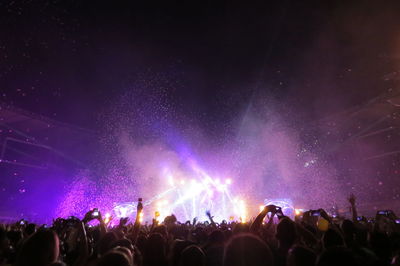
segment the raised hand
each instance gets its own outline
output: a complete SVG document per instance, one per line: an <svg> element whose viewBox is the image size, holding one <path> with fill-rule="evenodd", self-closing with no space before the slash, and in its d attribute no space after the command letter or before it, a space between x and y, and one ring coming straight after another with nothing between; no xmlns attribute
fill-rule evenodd
<svg viewBox="0 0 400 266"><path fill-rule="evenodd" d="M354 204L355 206L356 199L355 195L352 193L348 198L349 203L353 206Z"/></svg>
<svg viewBox="0 0 400 266"><path fill-rule="evenodd" d="M216 227L216 224L213 219L214 217L215 216L211 216L211 213L209 209L208 211L207 209L206 214L208 217L210 221L212 226Z"/></svg>
<svg viewBox="0 0 400 266"><path fill-rule="evenodd" d="M125 226L127 223L129 219L129 217L124 217L126 218L120 218L119 226L122 227L120 226Z"/></svg>
<svg viewBox="0 0 400 266"><path fill-rule="evenodd" d="M322 208L318 210L320 214L321 217L330 222L331 220L331 219L324 209L322 209Z"/></svg>
<svg viewBox="0 0 400 266"><path fill-rule="evenodd" d="M271 212L273 214L277 213L277 211L279 207L278 207L274 205L268 205L266 206L265 206L262 212L265 213Z"/></svg>
<svg viewBox="0 0 400 266"><path fill-rule="evenodd" d="M86 223L92 220L93 220L93 214L94 210L89 210L85 215L83 219L81 220L85 223Z"/></svg>

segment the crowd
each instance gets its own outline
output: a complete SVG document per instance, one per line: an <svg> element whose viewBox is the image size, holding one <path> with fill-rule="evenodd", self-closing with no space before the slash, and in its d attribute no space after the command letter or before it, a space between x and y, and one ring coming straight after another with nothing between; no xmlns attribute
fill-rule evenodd
<svg viewBox="0 0 400 266"><path fill-rule="evenodd" d="M97 209L89 211L82 220L73 217L66 219L58 219L48 228L23 221L13 224L3 224L0 228L0 265L35 266L59 265L132 266L253 266L264 265L288 266L373 265L400 265L400 224L392 211L380 211L373 220L357 216L355 196L350 196L349 201L353 215L349 220L342 217L331 217L322 209L304 212L293 220L285 216L278 206L270 205L266 206L253 221L247 223L233 222L215 223L212 216L208 211L209 221L200 223L195 220L180 224L174 215L168 216L160 224L154 219L152 225L141 225L139 216L144 207L139 203L136 218L131 224L125 217L114 227L108 226ZM95 218L100 222L97 226L89 226L88 223Z"/></svg>

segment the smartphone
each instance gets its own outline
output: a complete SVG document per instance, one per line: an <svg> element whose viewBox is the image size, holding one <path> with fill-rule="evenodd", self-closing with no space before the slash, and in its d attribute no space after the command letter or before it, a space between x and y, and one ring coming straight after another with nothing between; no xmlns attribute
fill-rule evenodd
<svg viewBox="0 0 400 266"><path fill-rule="evenodd" d="M395 222L396 224L400 224L400 219L396 219Z"/></svg>
<svg viewBox="0 0 400 266"><path fill-rule="evenodd" d="M381 210L377 212L379 213L377 214L382 215L386 215L389 213L385 210Z"/></svg>
<svg viewBox="0 0 400 266"><path fill-rule="evenodd" d="M284 215L282 211L281 207L278 207L277 205L276 210L276 214L278 218L284 217Z"/></svg>
<svg viewBox="0 0 400 266"><path fill-rule="evenodd" d="M24 225L25 223L24 219L23 221L22 219L20 222L20 225Z"/></svg>
<svg viewBox="0 0 400 266"><path fill-rule="evenodd" d="M312 216L320 216L320 212L318 211L312 211Z"/></svg>
<svg viewBox="0 0 400 266"><path fill-rule="evenodd" d="M362 219L362 216L358 216L357 219L357 221L362 221L363 217Z"/></svg>
<svg viewBox="0 0 400 266"><path fill-rule="evenodd" d="M98 217L99 215L99 213L98 208L94 208L93 211L92 215L94 216L92 217Z"/></svg>

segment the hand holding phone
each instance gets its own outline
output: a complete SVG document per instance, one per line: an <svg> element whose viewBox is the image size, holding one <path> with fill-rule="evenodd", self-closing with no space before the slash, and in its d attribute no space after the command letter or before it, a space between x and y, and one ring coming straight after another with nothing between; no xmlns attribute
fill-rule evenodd
<svg viewBox="0 0 400 266"><path fill-rule="evenodd" d="M311 212L313 214L311 215L317 217L320 216L320 214L321 214L319 210L314 210Z"/></svg>
<svg viewBox="0 0 400 266"><path fill-rule="evenodd" d="M92 213L92 217L94 218L98 218L99 217L99 213L98 208L94 208Z"/></svg>
<svg viewBox="0 0 400 266"><path fill-rule="evenodd" d="M388 213L388 211L386 210L380 210L376 213L379 215L384 215L385 217Z"/></svg>

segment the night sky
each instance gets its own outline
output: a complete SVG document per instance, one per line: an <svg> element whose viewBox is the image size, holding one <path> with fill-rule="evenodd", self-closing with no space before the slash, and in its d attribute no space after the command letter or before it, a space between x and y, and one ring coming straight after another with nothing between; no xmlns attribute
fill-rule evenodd
<svg viewBox="0 0 400 266"><path fill-rule="evenodd" d="M118 128L130 129L130 134L139 138L160 137L159 132L184 136L195 147L217 146L227 154L222 145L235 137L248 119L247 113L256 113L261 122L274 121L273 114L279 114L279 130L299 134L299 153L312 151L324 165L311 175L320 176L325 169L335 169L335 182L339 183L345 194L359 185L365 192L365 200L372 186L375 198L400 199L397 177L400 172L398 150L400 136L396 129L388 135L375 135L375 131L397 128L398 91L400 50L400 1L394 1L177 1L48 1L0 1L0 102L76 126L90 130L109 154L116 151L108 147L118 141L106 139L108 134ZM306 168L315 161L308 154L301 163ZM382 127L370 126L380 117L387 117ZM374 105L376 99L390 106ZM364 137L373 132L373 140ZM93 161L103 158L90 155ZM380 155L395 151L392 156Z"/></svg>
<svg viewBox="0 0 400 266"><path fill-rule="evenodd" d="M398 1L299 1L216 1L189 3L182 1L97 1L2 1L0 5L1 19L1 56L0 71L1 101L66 122L90 128L94 127L98 117L114 100L130 89L137 80L163 76L163 92L172 106L179 112L187 112L191 118L207 123L211 120L217 124L233 118L247 106L253 95L266 94L284 104L290 104L294 113L304 113L306 118L317 119L363 102L387 90L383 76L396 70L399 27Z"/></svg>

